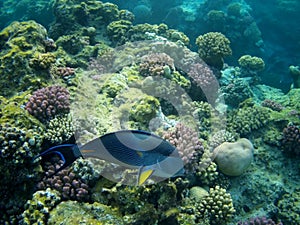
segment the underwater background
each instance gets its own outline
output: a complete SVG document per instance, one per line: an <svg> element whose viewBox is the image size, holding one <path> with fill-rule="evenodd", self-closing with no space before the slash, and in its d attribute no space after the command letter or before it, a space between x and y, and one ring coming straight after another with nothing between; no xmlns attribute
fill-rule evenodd
<svg viewBox="0 0 300 225"><path fill-rule="evenodd" d="M299 20L300 2L296 0L163 0L100 1L88 0L0 0L0 175L0 224L161 224L230 224L300 224L300 36ZM69 167L53 175L61 162L55 157L43 161L35 156L53 146L69 143L83 144L96 137L123 129L134 129L150 131L170 142L176 147L184 163L185 175L169 178L157 183L150 179L143 186L129 185L135 183L136 171L122 170L117 166L93 158L79 159Z"/></svg>

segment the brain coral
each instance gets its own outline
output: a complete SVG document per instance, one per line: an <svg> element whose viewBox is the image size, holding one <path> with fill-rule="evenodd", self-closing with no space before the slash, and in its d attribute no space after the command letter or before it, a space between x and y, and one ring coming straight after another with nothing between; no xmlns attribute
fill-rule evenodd
<svg viewBox="0 0 300 225"><path fill-rule="evenodd" d="M70 110L69 93L67 89L63 87L59 86L48 86L50 87L43 88L36 91L33 94L30 98L25 107L27 111L41 121L47 121L55 117L55 115L64 114L69 112Z"/></svg>
<svg viewBox="0 0 300 225"><path fill-rule="evenodd" d="M222 69L223 65L223 57L228 56L232 54L232 51L230 47L230 42L228 38L224 35L222 33L216 32L210 32L203 35L198 36L196 40L196 44L198 47L199 56L209 65L213 66L219 69Z"/></svg>

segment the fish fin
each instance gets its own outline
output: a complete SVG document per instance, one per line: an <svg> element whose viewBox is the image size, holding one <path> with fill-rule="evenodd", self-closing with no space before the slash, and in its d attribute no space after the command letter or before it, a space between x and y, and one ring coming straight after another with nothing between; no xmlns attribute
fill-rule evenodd
<svg viewBox="0 0 300 225"><path fill-rule="evenodd" d="M137 183L139 186L145 183L151 176L154 172L154 169L148 167L142 166L144 167L141 167L139 172L138 177Z"/></svg>

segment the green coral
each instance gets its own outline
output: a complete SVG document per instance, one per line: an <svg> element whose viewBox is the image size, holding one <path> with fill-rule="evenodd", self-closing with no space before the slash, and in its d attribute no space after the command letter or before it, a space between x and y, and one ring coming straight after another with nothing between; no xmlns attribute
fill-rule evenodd
<svg viewBox="0 0 300 225"><path fill-rule="evenodd" d="M219 69L222 69L223 65L223 58L232 54L232 51L230 47L230 42L228 38L224 35L222 33L216 32L210 32L203 35L198 36L196 40L196 44L198 47L198 51L199 55L206 63Z"/></svg>
<svg viewBox="0 0 300 225"><path fill-rule="evenodd" d="M296 190L291 193L288 193L284 194L278 202L279 213L279 217L282 221L285 224L296 225L300 223L300 190L298 187Z"/></svg>
<svg viewBox="0 0 300 225"><path fill-rule="evenodd" d="M246 106L232 111L228 114L228 118L227 122L228 126L228 130L231 132L240 134L241 137L244 137L251 133L252 131L257 130L262 127L266 125L270 120L270 111L268 108L262 107L256 105L252 105L250 106Z"/></svg>
<svg viewBox="0 0 300 225"><path fill-rule="evenodd" d="M159 108L160 105L159 100L152 96L145 96L132 105L132 107L130 111L130 116L134 121L139 122L143 124L148 124L152 118L153 118L157 115Z"/></svg>
<svg viewBox="0 0 300 225"><path fill-rule="evenodd" d="M101 88L101 93L103 93L107 95L107 97L112 98L116 97L123 89L127 87L127 81L126 77L122 74L115 73L117 74L111 74L107 75L107 80L106 78L103 85Z"/></svg>
<svg viewBox="0 0 300 225"><path fill-rule="evenodd" d="M47 140L53 144L60 144L70 139L74 132L71 116L68 114L64 114L66 115L57 116L49 121L46 126L46 131L44 136L46 141Z"/></svg>
<svg viewBox="0 0 300 225"><path fill-rule="evenodd" d="M55 63L56 59L55 55L52 53L42 53L36 52L32 57L29 62L30 66L35 68L38 69L49 69L52 64Z"/></svg>
<svg viewBox="0 0 300 225"><path fill-rule="evenodd" d="M254 56L246 55L244 55L239 58L238 62L240 66L243 70L256 73L260 71L264 70L265 66L265 64L262 58Z"/></svg>
<svg viewBox="0 0 300 225"><path fill-rule="evenodd" d="M116 44L120 45L125 44L126 41L128 41L128 32L131 28L132 27L132 23L130 21L126 20L117 20L119 21L114 21L110 23L107 27L107 32L110 38L113 42L115 44Z"/></svg>
<svg viewBox="0 0 300 225"><path fill-rule="evenodd" d="M61 201L60 194L56 191L49 188L45 189L47 190L38 191L34 193L32 199L27 201L24 212L22 214L22 224L27 225L36 224L43 225L48 224L47 222L49 215L50 211Z"/></svg>
<svg viewBox="0 0 300 225"><path fill-rule="evenodd" d="M0 128L0 171L2 179L0 189L1 194L2 192L2 197L0 201L0 207L10 215L17 215L22 210L22 206L28 197L28 196L34 189L34 187L41 174L41 169L36 161L34 163L34 157L39 153L41 144L41 139L38 134L34 130L20 129L8 123L4 124L1 123ZM0 219L5 215L1 214Z"/></svg>
<svg viewBox="0 0 300 225"><path fill-rule="evenodd" d="M33 59L37 55L44 54L45 50L44 41L46 40L47 34L46 29L39 24L33 21L28 21L24 22L14 22L0 32L0 46L1 50L0 55L0 73L2 77L0 84L0 95L6 96L10 96L17 92L23 91L32 88L39 88L43 83L48 81L50 77L47 71L40 71L37 73L38 69L33 67L29 60ZM46 65L48 67L55 60L51 58L50 62L48 57ZM43 61L39 61L41 64Z"/></svg>
<svg viewBox="0 0 300 225"><path fill-rule="evenodd" d="M200 199L199 206L199 210L203 217L207 215L210 220L210 224L214 224L218 225L227 224L232 218L235 212L235 210L233 206L233 202L230 194L226 192L226 189L224 189L218 186L211 188L210 187L209 194Z"/></svg>
<svg viewBox="0 0 300 225"><path fill-rule="evenodd" d="M230 16L238 18L241 16L242 5L240 3L236 2L232 3L227 6L227 12L228 16Z"/></svg>
<svg viewBox="0 0 300 225"><path fill-rule="evenodd" d="M218 177L217 167L216 163L212 162L208 165L210 166L205 167L204 170L203 170L196 172L197 179L201 180L200 181L203 185L207 185L211 186L213 183Z"/></svg>

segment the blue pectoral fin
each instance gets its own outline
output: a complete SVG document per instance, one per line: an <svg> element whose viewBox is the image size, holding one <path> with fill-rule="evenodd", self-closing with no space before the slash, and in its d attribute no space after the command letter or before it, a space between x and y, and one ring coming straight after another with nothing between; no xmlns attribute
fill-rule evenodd
<svg viewBox="0 0 300 225"><path fill-rule="evenodd" d="M151 176L154 172L154 169L152 168L147 167L143 166L144 167L141 167L139 172L137 181L137 185L143 185Z"/></svg>
<svg viewBox="0 0 300 225"><path fill-rule="evenodd" d="M51 155L56 154L60 157L63 162L63 163L59 169L55 171L55 172L53 175L57 173L67 167L71 165L77 158L82 157L81 153L77 145L73 144L63 144L65 145L60 145L52 147L41 153L37 156L36 155L35 159L39 157L46 158L50 156Z"/></svg>

